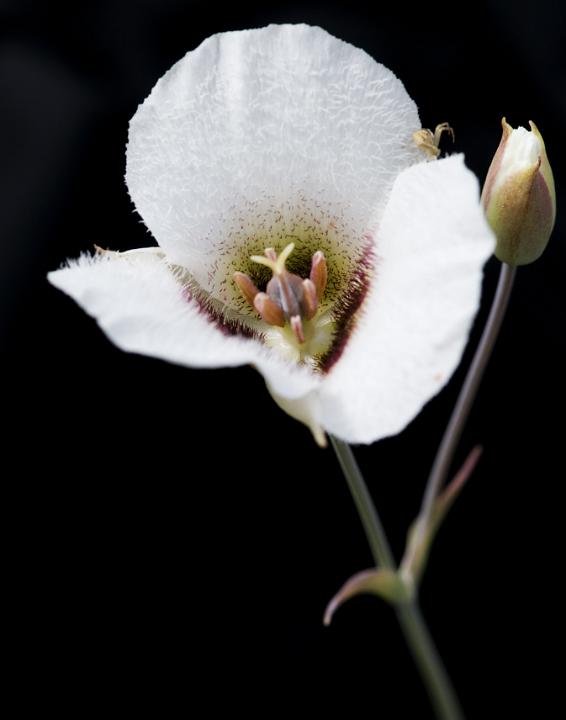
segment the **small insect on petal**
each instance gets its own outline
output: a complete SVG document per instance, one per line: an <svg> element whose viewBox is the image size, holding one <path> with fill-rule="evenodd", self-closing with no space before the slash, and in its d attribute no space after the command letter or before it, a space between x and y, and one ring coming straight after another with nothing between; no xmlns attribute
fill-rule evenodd
<svg viewBox="0 0 566 720"><path fill-rule="evenodd" d="M455 137L454 131L448 123L444 122L436 126L434 133L430 129L423 128L413 133L413 142L431 158L438 158L440 154L440 141L442 136L445 132L449 134L454 143Z"/></svg>
<svg viewBox="0 0 566 720"><path fill-rule="evenodd" d="M236 271L233 276L235 282L245 299L253 306L255 297L260 292L248 275L247 274Z"/></svg>
<svg viewBox="0 0 566 720"><path fill-rule="evenodd" d="M303 282L303 295L301 303L301 308L306 319L309 320L315 316L317 310L318 304L316 288L311 279L305 279Z"/></svg>
<svg viewBox="0 0 566 720"><path fill-rule="evenodd" d="M316 289L316 294L319 301L321 300L325 290L328 276L326 259L322 251L317 251L313 256L311 265L310 280L313 282Z"/></svg>
<svg viewBox="0 0 566 720"><path fill-rule="evenodd" d="M440 142L442 135L446 132L450 136L453 143L455 142L455 134L453 128L446 122L437 125L434 132L433 141L434 145L439 149Z"/></svg>
<svg viewBox="0 0 566 720"><path fill-rule="evenodd" d="M260 292L254 298L253 304L255 308L265 322L271 325L282 327L285 325L285 316L283 311L280 306L275 303L266 293Z"/></svg>

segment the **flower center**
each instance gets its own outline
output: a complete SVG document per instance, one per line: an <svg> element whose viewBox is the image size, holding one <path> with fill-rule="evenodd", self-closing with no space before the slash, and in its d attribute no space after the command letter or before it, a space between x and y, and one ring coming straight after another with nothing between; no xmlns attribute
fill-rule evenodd
<svg viewBox="0 0 566 720"><path fill-rule="evenodd" d="M265 248L265 255L253 255L250 259L255 263L268 267L272 272L272 277L269 281L264 292L260 291L247 274L239 272L234 273L234 280L243 296L265 322L274 329L266 333L265 340L268 345L276 348L286 356L300 361L314 363L314 358L324 352L331 342L333 320L326 314L321 314L316 318L320 301L323 297L327 282L327 264L323 252L319 250L312 257L309 278L303 278L287 270L286 261L295 248L294 243L289 243L278 256L274 248Z"/></svg>

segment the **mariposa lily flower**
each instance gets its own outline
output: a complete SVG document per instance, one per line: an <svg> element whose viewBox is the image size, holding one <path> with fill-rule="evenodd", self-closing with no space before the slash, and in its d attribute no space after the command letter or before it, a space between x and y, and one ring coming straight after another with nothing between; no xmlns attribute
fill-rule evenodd
<svg viewBox="0 0 566 720"><path fill-rule="evenodd" d="M308 425L321 445L327 431L349 442L367 443L401 431L449 378L460 359L479 300L483 265L495 245L480 206L478 183L459 155L433 162L412 140L420 125L416 106L393 73L363 52L315 27L284 25L211 36L167 72L135 114L130 126L126 179L133 202L160 247L127 252L86 255L48 276L53 284L74 298L120 348L193 367L254 365L265 378L269 392L286 412Z"/></svg>

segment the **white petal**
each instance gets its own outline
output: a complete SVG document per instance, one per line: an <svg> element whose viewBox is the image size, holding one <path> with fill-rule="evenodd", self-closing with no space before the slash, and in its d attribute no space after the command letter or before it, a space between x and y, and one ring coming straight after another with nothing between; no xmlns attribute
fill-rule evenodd
<svg viewBox="0 0 566 720"><path fill-rule="evenodd" d="M309 370L282 361L255 339L226 334L195 301L189 299L160 249L145 249L125 253L108 253L94 257L84 256L67 267L49 274L48 278L52 284L72 297L88 313L95 318L108 337L121 349L160 358L171 362L194 367L211 367L232 366L253 363L279 395L291 398L302 395L317 387L319 380Z"/></svg>
<svg viewBox="0 0 566 720"><path fill-rule="evenodd" d="M244 248L244 256L262 253L265 246L282 247L292 238L320 231L322 250L327 232L339 232L344 255L352 254L347 245L358 246L379 218L396 175L402 169L422 158L412 141L412 133L420 127L416 107L395 75L363 52L317 28L303 25L274 25L263 29L222 33L209 38L178 62L158 83L131 121L127 160L127 182L133 201L151 232L173 261L189 269L199 283L221 301L230 303L232 289L226 280L234 269L229 260Z"/></svg>
<svg viewBox="0 0 566 720"><path fill-rule="evenodd" d="M306 425L310 429L316 443L321 447L326 447L327 443L326 437L321 423L320 412L320 397L319 393L316 389L303 396L296 398L289 398L281 396L271 388L268 383L267 387L273 399L281 409L293 418Z"/></svg>
<svg viewBox="0 0 566 720"><path fill-rule="evenodd" d="M535 133L522 127L519 127L511 131L507 139L500 166L496 174L491 193L493 195L513 177L532 169L539 161L541 154L541 143Z"/></svg>
<svg viewBox="0 0 566 720"><path fill-rule="evenodd" d="M462 156L454 156L447 159L415 166L401 173L395 184L376 239L378 259L376 275L357 326L339 361L330 371L321 393L321 410L324 428L347 441L368 443L401 431L418 413L426 402L444 386L459 363L480 298L483 265L494 250L494 239L479 204L479 188L475 176L465 168Z"/></svg>

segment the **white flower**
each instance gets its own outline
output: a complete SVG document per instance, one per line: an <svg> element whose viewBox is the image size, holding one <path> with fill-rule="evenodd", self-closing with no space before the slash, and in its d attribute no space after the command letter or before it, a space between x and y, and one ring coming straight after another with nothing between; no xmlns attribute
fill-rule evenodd
<svg viewBox="0 0 566 720"><path fill-rule="evenodd" d="M478 183L458 156L429 163L411 138L420 125L417 110L398 78L363 52L315 27L286 25L214 35L189 53L161 78L131 121L127 158L127 185L136 207L160 248L85 256L48 276L54 285L75 298L120 348L194 367L234 366L251 363L261 372L273 397L284 410L307 424L321 444L326 430L349 442L370 442L401 431L449 378L460 359L479 300L483 264L493 251L494 241L480 208ZM301 281L310 276L313 255L315 259L311 285Z"/></svg>

